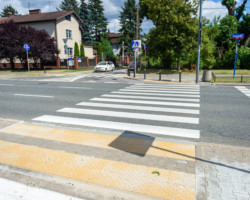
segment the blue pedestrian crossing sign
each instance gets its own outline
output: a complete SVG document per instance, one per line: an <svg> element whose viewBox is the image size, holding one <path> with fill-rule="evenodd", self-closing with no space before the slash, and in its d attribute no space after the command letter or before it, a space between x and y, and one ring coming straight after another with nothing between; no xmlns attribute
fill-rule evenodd
<svg viewBox="0 0 250 200"><path fill-rule="evenodd" d="M141 48L141 40L136 40L132 41L132 49L137 49Z"/></svg>
<svg viewBox="0 0 250 200"><path fill-rule="evenodd" d="M25 43L24 48L26 51L30 50L30 47L27 43L26 45Z"/></svg>

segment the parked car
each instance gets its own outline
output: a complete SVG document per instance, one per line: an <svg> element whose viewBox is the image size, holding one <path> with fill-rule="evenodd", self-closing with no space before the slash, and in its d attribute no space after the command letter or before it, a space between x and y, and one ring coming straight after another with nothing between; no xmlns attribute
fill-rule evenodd
<svg viewBox="0 0 250 200"><path fill-rule="evenodd" d="M95 67L95 71L106 71L104 72L109 71L113 71L115 68L115 64L114 66L113 62L109 61L105 61L98 63Z"/></svg>
<svg viewBox="0 0 250 200"><path fill-rule="evenodd" d="M134 71L135 65L135 61L134 61L130 62L130 64L128 66L128 70L130 71ZM140 62L136 62L138 63L136 64L137 70L138 70L140 66Z"/></svg>

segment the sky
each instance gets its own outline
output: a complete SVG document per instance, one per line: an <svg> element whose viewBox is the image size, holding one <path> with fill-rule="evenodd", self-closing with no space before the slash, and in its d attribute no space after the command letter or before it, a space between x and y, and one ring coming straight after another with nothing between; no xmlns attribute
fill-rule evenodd
<svg viewBox="0 0 250 200"><path fill-rule="evenodd" d="M28 14L28 9L41 9L41 12L49 12L56 11L60 4L62 0L0 0L0 11L7 5L11 5L21 14ZM119 17L121 9L124 5L125 0L102 0L104 8L104 14L108 21L108 27L111 32L119 32L120 26L119 21ZM227 9L221 5L221 0L206 0L203 4L203 11L202 15L211 20L216 16L224 17L227 13ZM144 19L141 27L143 33L147 33L153 27L153 23L150 20ZM248 0L246 12L250 13L250 0ZM239 6L243 0L237 0Z"/></svg>

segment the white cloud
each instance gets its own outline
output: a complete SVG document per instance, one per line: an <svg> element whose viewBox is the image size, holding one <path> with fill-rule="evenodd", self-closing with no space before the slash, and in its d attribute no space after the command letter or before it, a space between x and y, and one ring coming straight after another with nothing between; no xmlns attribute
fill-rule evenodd
<svg viewBox="0 0 250 200"><path fill-rule="evenodd" d="M121 28L120 24L120 20L115 18L116 19L112 19L109 23L107 28L111 31L110 32L118 33L120 28Z"/></svg>
<svg viewBox="0 0 250 200"><path fill-rule="evenodd" d="M203 5L202 16L204 16L208 19L213 20L214 17L217 16L221 16L221 18L225 16L228 12L225 6L222 6L221 2L219 1L220 2L215 2L211 0L209 1L204 1ZM208 8L210 9L205 9Z"/></svg>
<svg viewBox="0 0 250 200"><path fill-rule="evenodd" d="M121 9L121 7L116 6L112 3L111 2L110 0L104 0L103 3L104 9L104 13L105 17L109 18L110 17L119 17L119 13Z"/></svg>
<svg viewBox="0 0 250 200"><path fill-rule="evenodd" d="M142 31L142 33L148 33L150 29L154 27L153 22L150 20L146 20L148 19L144 18L141 25Z"/></svg>

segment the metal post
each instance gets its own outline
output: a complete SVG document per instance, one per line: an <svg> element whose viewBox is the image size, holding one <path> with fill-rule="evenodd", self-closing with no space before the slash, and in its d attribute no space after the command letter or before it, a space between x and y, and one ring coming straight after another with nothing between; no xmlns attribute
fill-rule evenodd
<svg viewBox="0 0 250 200"><path fill-rule="evenodd" d="M136 66L137 68L136 61L136 50L135 53L135 60L134 73L134 78L136 75Z"/></svg>
<svg viewBox="0 0 250 200"><path fill-rule="evenodd" d="M196 83L199 83L199 76L200 60L200 53L201 39L202 23L201 25L202 21L202 1L204 0L200 0L200 5L199 20L199 24L198 39L198 48L197 63L196 78Z"/></svg>
<svg viewBox="0 0 250 200"><path fill-rule="evenodd" d="M241 75L241 84L243 81L243 75Z"/></svg>
<svg viewBox="0 0 250 200"><path fill-rule="evenodd" d="M28 54L28 50L26 50L27 58L27 63L28 71L30 71L29 65Z"/></svg>
<svg viewBox="0 0 250 200"><path fill-rule="evenodd" d="M146 64L147 66L146 59L146 49L145 52L145 64L144 75L144 79L146 79Z"/></svg>
<svg viewBox="0 0 250 200"><path fill-rule="evenodd" d="M181 82L181 71L179 71L179 82Z"/></svg>
<svg viewBox="0 0 250 200"><path fill-rule="evenodd" d="M160 69L159 77L159 81L161 81L161 71Z"/></svg>
<svg viewBox="0 0 250 200"><path fill-rule="evenodd" d="M123 48L122 53L122 64L124 67L124 41L122 41L122 50Z"/></svg>
<svg viewBox="0 0 250 200"><path fill-rule="evenodd" d="M236 48L235 57L234 70L233 79L235 76L236 67L237 57L237 42L236 44Z"/></svg>

